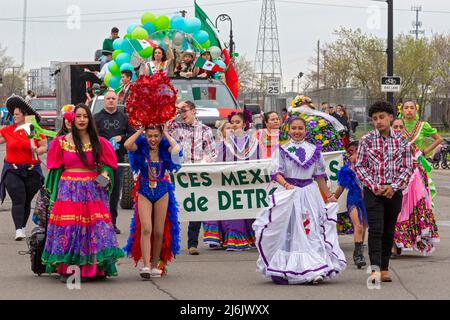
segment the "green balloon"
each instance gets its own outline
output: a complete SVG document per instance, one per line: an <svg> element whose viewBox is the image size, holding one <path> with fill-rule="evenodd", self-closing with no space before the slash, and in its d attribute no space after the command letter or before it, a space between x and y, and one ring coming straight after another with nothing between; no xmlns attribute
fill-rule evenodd
<svg viewBox="0 0 450 320"><path fill-rule="evenodd" d="M113 76L112 73L108 72L105 76L104 78L104 82L109 88L109 82L112 76Z"/></svg>
<svg viewBox="0 0 450 320"><path fill-rule="evenodd" d="M131 39L132 37L132 35L130 34L125 34L123 38L126 39Z"/></svg>
<svg viewBox="0 0 450 320"><path fill-rule="evenodd" d="M209 40L204 43L200 45L205 49L208 49L211 45L211 44L210 40Z"/></svg>
<svg viewBox="0 0 450 320"><path fill-rule="evenodd" d="M133 31L131 35L133 39L144 40L142 39L147 39L149 35L148 34L148 33L144 28L140 27L136 27Z"/></svg>
<svg viewBox="0 0 450 320"><path fill-rule="evenodd" d="M112 59L115 60L118 54L122 53L124 51L120 49L116 50L115 50L112 55Z"/></svg>
<svg viewBox="0 0 450 320"><path fill-rule="evenodd" d="M153 47L149 47L147 48L142 50L138 52L140 56L140 57L145 58L150 58L152 56L153 52Z"/></svg>
<svg viewBox="0 0 450 320"><path fill-rule="evenodd" d="M154 23L156 30L161 30L170 29L170 19L166 16L159 16Z"/></svg>
<svg viewBox="0 0 450 320"><path fill-rule="evenodd" d="M120 76L121 74L119 65L114 61L115 62L112 62L109 66L109 71L110 71L112 75L116 76Z"/></svg>
<svg viewBox="0 0 450 320"><path fill-rule="evenodd" d="M156 17L153 13L149 12L147 12L142 15L141 20L142 25L143 25L148 22L150 22L154 24L157 18Z"/></svg>

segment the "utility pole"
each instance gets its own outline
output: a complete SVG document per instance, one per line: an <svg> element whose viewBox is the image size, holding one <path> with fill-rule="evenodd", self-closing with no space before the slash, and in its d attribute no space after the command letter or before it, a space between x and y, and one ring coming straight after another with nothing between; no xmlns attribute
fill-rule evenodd
<svg viewBox="0 0 450 320"><path fill-rule="evenodd" d="M186 17L187 11L186 10L182 10L178 12L181 13L182 17Z"/></svg>
<svg viewBox="0 0 450 320"><path fill-rule="evenodd" d="M298 76L297 77L297 93L300 93L300 88L299 83L300 85L300 80L303 76L304 74L303 72L299 72Z"/></svg>
<svg viewBox="0 0 450 320"><path fill-rule="evenodd" d="M291 84L291 92L294 92L294 84L295 78L293 78Z"/></svg>
<svg viewBox="0 0 450 320"><path fill-rule="evenodd" d="M411 11L415 11L416 13L416 20L412 22L412 27L413 25L414 30L410 30L410 34L415 34L415 39L418 40L418 38L419 34L423 34L424 32L424 30L422 30L418 29L422 26L422 22L420 21L419 20L419 12L422 11L422 7L420 6L413 7L411 9Z"/></svg>
<svg viewBox="0 0 450 320"><path fill-rule="evenodd" d="M387 56L387 76L393 76L394 74L394 63L393 40L393 0L387 0L388 8L388 23ZM387 92L387 99L389 103L393 106L394 104L394 93L392 92Z"/></svg>
<svg viewBox="0 0 450 320"><path fill-rule="evenodd" d="M316 87L317 91L319 90L320 86L320 40L318 40L317 43L317 83Z"/></svg>
<svg viewBox="0 0 450 320"><path fill-rule="evenodd" d="M27 0L24 0L23 19L23 26L22 45L22 55L21 66L24 67L25 57L26 38L26 28L27 10Z"/></svg>

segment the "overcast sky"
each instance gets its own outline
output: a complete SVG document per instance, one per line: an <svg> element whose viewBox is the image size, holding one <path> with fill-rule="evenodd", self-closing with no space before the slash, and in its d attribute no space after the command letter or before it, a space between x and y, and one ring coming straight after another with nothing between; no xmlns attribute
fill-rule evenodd
<svg viewBox="0 0 450 320"><path fill-rule="evenodd" d="M149 10L158 15L173 15L179 10L184 9L188 11L188 16L194 16L193 0L167 0L163 1L141 0L109 0L105 1L83 0L28 0L28 20L26 30L26 46L25 69L48 66L51 61L92 61L95 50L101 47L103 39L108 36L111 28L117 25L122 36L131 22L139 22L141 14ZM290 86L291 80L301 71L305 72L311 67L308 63L308 58L313 56L318 40L322 42L330 42L334 40L333 30L342 26L361 29L365 32L381 37L386 37L386 3L366 0L277 0L276 5L284 84ZM253 61L255 56L262 0L197 0L213 21L219 13L226 13L232 17L236 51ZM416 13L411 11L411 6L423 6L420 16L425 34L450 32L450 0L394 0L394 9L401 9L394 12L394 34L409 32ZM21 61L23 0L10 1L0 0L0 44L7 47L7 55L14 57L18 65ZM78 29L68 14L76 13L77 9L81 14L81 22ZM228 42L228 25L220 22L219 27L224 38ZM371 6L380 7L378 22L376 11Z"/></svg>

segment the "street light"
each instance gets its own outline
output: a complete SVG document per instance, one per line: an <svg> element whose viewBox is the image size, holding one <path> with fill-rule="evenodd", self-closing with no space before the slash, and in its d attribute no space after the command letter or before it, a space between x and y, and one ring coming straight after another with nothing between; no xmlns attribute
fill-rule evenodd
<svg viewBox="0 0 450 320"><path fill-rule="evenodd" d="M226 14L220 14L216 19L215 24L216 30L217 28L218 20L223 21L229 21L230 23L230 34L229 36L230 40L229 45L230 49L230 53L231 55L234 51L233 30L232 32L232 20L230 16Z"/></svg>
<svg viewBox="0 0 450 320"><path fill-rule="evenodd" d="M303 76L304 74L303 72L299 72L299 74L297 76L297 92L300 93L299 85L300 81L300 80Z"/></svg>

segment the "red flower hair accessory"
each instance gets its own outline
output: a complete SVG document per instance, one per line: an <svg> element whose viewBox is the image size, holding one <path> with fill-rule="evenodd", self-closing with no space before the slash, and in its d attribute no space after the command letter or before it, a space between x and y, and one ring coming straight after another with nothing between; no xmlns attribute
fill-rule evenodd
<svg viewBox="0 0 450 320"><path fill-rule="evenodd" d="M72 123L74 121L75 117L75 105L71 104L67 104L62 107L61 111L63 118Z"/></svg>

